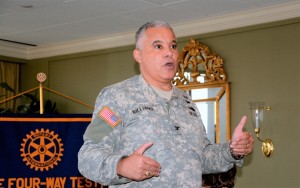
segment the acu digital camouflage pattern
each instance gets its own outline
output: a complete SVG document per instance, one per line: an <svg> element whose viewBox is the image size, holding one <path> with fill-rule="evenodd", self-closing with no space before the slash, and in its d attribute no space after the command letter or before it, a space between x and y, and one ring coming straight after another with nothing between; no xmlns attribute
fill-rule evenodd
<svg viewBox="0 0 300 188"><path fill-rule="evenodd" d="M84 143L78 154L79 160L78 166L81 173L87 178L104 185L111 185L108 187L124 187L155 188L161 187L165 188L188 187L197 188L201 187L202 183L201 177L203 173L210 173L222 171L226 171L232 167L234 161L241 165L242 161L236 161L231 157L228 144L212 145L207 138L205 131L199 112L187 93L184 92L175 87L171 98L169 101L160 97L143 79L140 75L103 89L100 93L96 101L96 107L93 115L93 119L84 136ZM116 174L116 167L118 162L122 157L131 155L139 146L150 141L154 142L154 145L145 151L144 155L153 159L159 162L161 166L161 172L159 177L155 177L142 181L137 182L120 177ZM121 122L113 129L102 119L97 114L104 106L108 106L117 116L121 118Z"/></svg>

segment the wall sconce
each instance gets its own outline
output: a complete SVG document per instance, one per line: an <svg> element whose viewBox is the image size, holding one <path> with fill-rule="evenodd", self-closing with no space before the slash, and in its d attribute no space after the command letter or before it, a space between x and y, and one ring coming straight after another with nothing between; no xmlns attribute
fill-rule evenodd
<svg viewBox="0 0 300 188"><path fill-rule="evenodd" d="M264 102L249 102L251 111L252 119L252 123L258 140L262 142L262 150L263 154L267 157L271 157L273 153L274 149L274 146L272 140L270 139L263 140L259 138L259 135L260 129L262 126L263 119L264 115L264 111L268 111L272 109L268 106L267 105L266 107Z"/></svg>

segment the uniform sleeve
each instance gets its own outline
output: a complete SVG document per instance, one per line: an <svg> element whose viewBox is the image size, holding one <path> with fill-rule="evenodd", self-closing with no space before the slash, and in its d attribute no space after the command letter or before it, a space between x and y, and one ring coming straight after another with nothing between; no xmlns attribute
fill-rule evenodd
<svg viewBox="0 0 300 188"><path fill-rule="evenodd" d="M84 142L78 153L78 169L81 174L85 177L95 182L99 183L103 185L109 185L126 183L131 181L131 180L118 176L116 171L117 165L120 159L127 155L116 152L118 147L117 143L120 143L120 139L121 119L118 112L121 109L113 102L116 100L113 96L112 92L104 90L100 92L100 93L96 101L95 109L91 123L89 124L83 137L84 138ZM104 109L108 109L107 113L110 114L107 116L103 116L100 114L101 110L106 110Z"/></svg>
<svg viewBox="0 0 300 188"><path fill-rule="evenodd" d="M204 174L214 173L219 172L224 172L229 170L235 164L238 166L242 166L243 162L243 160L235 160L232 156L230 152L229 145L229 143L213 144L211 144L209 140L207 138L205 139L204 140L204 144L205 146L203 152L203 157L202 170Z"/></svg>
<svg viewBox="0 0 300 188"><path fill-rule="evenodd" d="M202 144L203 148L202 155L202 172L205 174L223 172L227 171L232 168L235 163L238 166L242 166L243 162L243 160L235 160L232 156L230 152L229 145L229 143L225 143L215 144L211 143L207 136L206 131L204 125L203 127L203 137ZM193 103L199 117L202 122L202 120L201 115L194 103Z"/></svg>

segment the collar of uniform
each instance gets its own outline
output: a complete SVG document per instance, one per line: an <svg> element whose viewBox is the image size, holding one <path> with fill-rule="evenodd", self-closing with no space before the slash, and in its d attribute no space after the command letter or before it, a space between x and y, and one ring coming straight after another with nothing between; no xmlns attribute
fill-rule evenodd
<svg viewBox="0 0 300 188"><path fill-rule="evenodd" d="M142 90L145 96L151 103L156 104L154 103L159 103L168 101L170 100L165 99L160 97L158 93L156 92L154 88L152 88L150 84L146 82L142 75L140 73L139 80L142 86ZM172 93L171 100L173 95ZM172 86L173 88L174 90L174 86Z"/></svg>
<svg viewBox="0 0 300 188"><path fill-rule="evenodd" d="M140 82L142 86L141 88L144 94L148 99L149 101L153 103L157 103L159 99L163 100L167 100L166 99L162 99L150 85L146 82L141 74L139 76L139 82ZM189 95L184 93L181 90L176 87L177 86L172 85L173 89L172 95L170 101L175 99L176 100L184 98L181 96L183 95Z"/></svg>
<svg viewBox="0 0 300 188"><path fill-rule="evenodd" d="M139 76L139 82L140 82L142 86L141 89L144 94L145 97L152 103L156 103L157 101L158 95L156 93L151 87L145 80L141 74Z"/></svg>

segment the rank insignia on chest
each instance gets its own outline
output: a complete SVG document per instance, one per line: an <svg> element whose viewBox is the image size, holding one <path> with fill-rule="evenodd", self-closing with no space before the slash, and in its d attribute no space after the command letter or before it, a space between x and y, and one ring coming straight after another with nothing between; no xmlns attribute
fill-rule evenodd
<svg viewBox="0 0 300 188"><path fill-rule="evenodd" d="M121 120L113 111L106 106L98 113L99 117L106 121L113 129Z"/></svg>

